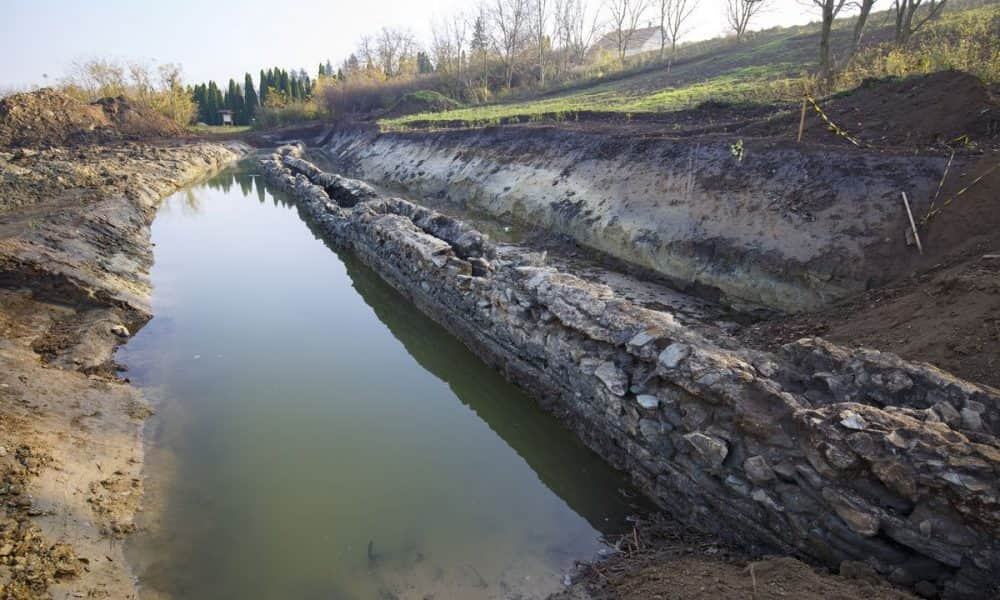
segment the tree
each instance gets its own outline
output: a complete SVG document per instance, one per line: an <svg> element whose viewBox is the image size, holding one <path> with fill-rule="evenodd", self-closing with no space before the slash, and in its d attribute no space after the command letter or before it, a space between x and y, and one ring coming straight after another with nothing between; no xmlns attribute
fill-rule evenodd
<svg viewBox="0 0 1000 600"><path fill-rule="evenodd" d="M534 0L532 8L532 14L534 30L536 39L538 63L539 75L539 86L544 88L545 82L545 59L544 55L546 36L546 29L549 16L549 11L548 0Z"/></svg>
<svg viewBox="0 0 1000 600"><path fill-rule="evenodd" d="M671 57L668 66L668 73L676 53L676 46L683 32L684 25L697 7L697 0L659 0L661 41L660 58L663 58L667 39L670 41Z"/></svg>
<svg viewBox="0 0 1000 600"><path fill-rule="evenodd" d="M867 20L875 3L878 0L861 0L854 4L859 8L859 13L856 19L851 45L848 56L853 56L857 51L861 44Z"/></svg>
<svg viewBox="0 0 1000 600"><path fill-rule="evenodd" d="M725 0L725 13L726 19L731 28L735 32L738 43L743 41L748 29L751 20L768 4L769 0Z"/></svg>
<svg viewBox="0 0 1000 600"><path fill-rule="evenodd" d="M488 55L490 43L489 35L487 29L486 20L484 15L485 11L481 9L480 13L475 18L472 27L472 34L470 40L470 50L472 55L471 60L473 69L478 63L480 82L480 87L485 90L488 85Z"/></svg>
<svg viewBox="0 0 1000 600"><path fill-rule="evenodd" d="M418 73L423 74L428 74L434 72L434 67L426 52L422 51L418 51L416 60Z"/></svg>
<svg viewBox="0 0 1000 600"><path fill-rule="evenodd" d="M830 37L834 20L845 4L846 0L811 0L821 11L821 32L819 48L819 73L821 80L825 83L829 83L833 75L833 68L830 47Z"/></svg>
<svg viewBox="0 0 1000 600"><path fill-rule="evenodd" d="M246 124L252 124L258 108L259 106L259 99L254 87L253 81L250 73L246 73L245 76L244 88L245 94L245 104Z"/></svg>
<svg viewBox="0 0 1000 600"><path fill-rule="evenodd" d="M928 0L925 6L925 0L894 0L893 10L895 19L895 42L899 45L907 43L912 35L921 28L930 20L936 18L944 8L947 0ZM928 9L923 19L914 21L915 16L922 5Z"/></svg>
<svg viewBox="0 0 1000 600"><path fill-rule="evenodd" d="M462 80L465 68L465 53L467 22L465 15L459 13L451 19L432 20L432 31L431 52L433 56L433 63L438 73L454 77L458 80Z"/></svg>
<svg viewBox="0 0 1000 600"><path fill-rule="evenodd" d="M259 89L258 100L260 106L265 106L267 99L267 90L268 86L267 75L263 69L261 69L258 84L259 82Z"/></svg>
<svg viewBox="0 0 1000 600"><path fill-rule="evenodd" d="M607 5L612 21L614 38L616 42L619 59L624 63L629 44L647 7L647 0L608 0Z"/></svg>
<svg viewBox="0 0 1000 600"><path fill-rule="evenodd" d="M567 68L569 62L582 63L596 31L600 15L600 11L594 11L592 15L588 15L588 5L586 0L555 0L556 35L562 49L563 69Z"/></svg>
<svg viewBox="0 0 1000 600"><path fill-rule="evenodd" d="M516 55L522 45L528 16L529 0L493 0L492 7L490 14L494 31L496 46L500 49L504 70L505 87L509 90L512 85Z"/></svg>

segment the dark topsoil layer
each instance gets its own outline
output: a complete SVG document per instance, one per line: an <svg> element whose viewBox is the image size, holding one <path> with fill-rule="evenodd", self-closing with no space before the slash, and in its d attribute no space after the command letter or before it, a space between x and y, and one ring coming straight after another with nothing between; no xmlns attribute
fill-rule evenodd
<svg viewBox="0 0 1000 600"><path fill-rule="evenodd" d="M958 71L944 71L926 75L897 79L867 80L854 90L817 101L832 121L862 143L885 149L940 147L964 135L981 144L1000 141L1000 86L989 86L973 75ZM555 125L561 129L599 133L628 133L641 136L684 137L724 135L734 141L740 136L749 138L796 139L801 105L738 105L709 101L690 109L671 112L626 114L614 112L580 111ZM852 146L851 142L830 132L829 128L810 107L807 113L803 142ZM463 121L428 121L411 123L412 127L460 128L467 124ZM527 128L552 127L554 119L528 124L527 119L515 117L504 124Z"/></svg>
<svg viewBox="0 0 1000 600"><path fill-rule="evenodd" d="M151 138L167 138L184 136L186 132L181 126L151 109L131 103L124 98L104 98L89 104L51 89L46 88L31 92L16 94L0 99L0 147L51 147L90 143L106 143L124 140L147 140Z"/></svg>

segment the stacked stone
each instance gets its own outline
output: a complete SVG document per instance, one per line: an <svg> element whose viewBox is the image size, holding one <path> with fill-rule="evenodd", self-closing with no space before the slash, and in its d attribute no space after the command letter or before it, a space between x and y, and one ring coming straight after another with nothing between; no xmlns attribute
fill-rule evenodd
<svg viewBox="0 0 1000 600"><path fill-rule="evenodd" d="M397 198L381 198L362 183L329 176L302 158L302 147L284 147L262 162L268 181L290 192L333 242L354 251L381 276L564 421L594 450L627 473L659 504L684 522L745 544L802 555L835 567L844 561L864 561L897 584L913 587L923 594L960 598L988 597L1000 584L1000 549L998 392L961 381L939 370L875 351L845 349L814 338L786 345L780 355L740 349L720 331L717 339L678 322L670 313L646 309L614 294L611 289L545 265L543 256L520 247L496 245L457 220Z"/></svg>

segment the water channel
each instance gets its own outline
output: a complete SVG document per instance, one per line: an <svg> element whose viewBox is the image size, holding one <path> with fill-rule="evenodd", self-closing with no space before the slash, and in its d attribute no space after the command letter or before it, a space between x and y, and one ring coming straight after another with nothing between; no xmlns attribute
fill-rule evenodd
<svg viewBox="0 0 1000 600"><path fill-rule="evenodd" d="M315 236L292 203L242 166L165 199L154 224L153 319L117 354L129 377L153 398L157 412L147 425L147 502L128 550L145 598L359 598L536 598L558 589L573 560L594 558L604 547L601 539L631 529L626 517L635 513L624 479L521 393L348 253L335 251Z"/></svg>

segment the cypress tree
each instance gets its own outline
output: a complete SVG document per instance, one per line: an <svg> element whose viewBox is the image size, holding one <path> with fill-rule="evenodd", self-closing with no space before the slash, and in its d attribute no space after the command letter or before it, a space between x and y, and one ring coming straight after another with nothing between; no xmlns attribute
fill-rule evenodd
<svg viewBox="0 0 1000 600"><path fill-rule="evenodd" d="M287 96L291 96L291 90L289 76L287 71L281 70L279 77L279 89Z"/></svg>
<svg viewBox="0 0 1000 600"><path fill-rule="evenodd" d="M251 124L258 107L258 96L254 87L251 75L246 72L244 85L245 93L245 108L246 124Z"/></svg>
<svg viewBox="0 0 1000 600"><path fill-rule="evenodd" d="M205 91L204 123L211 125L215 125L217 120L219 107L218 108L217 97L218 90L214 81L209 81L208 85Z"/></svg>
<svg viewBox="0 0 1000 600"><path fill-rule="evenodd" d="M260 72L259 83L259 88L258 101L260 106L264 106L266 101L267 91L267 83L265 71L262 68Z"/></svg>
<svg viewBox="0 0 1000 600"><path fill-rule="evenodd" d="M320 63L319 65L318 72L318 77L321 79L327 75L324 63Z"/></svg>

